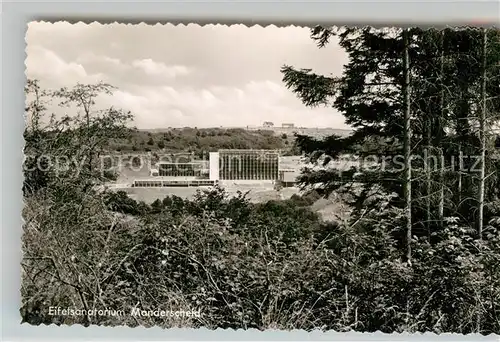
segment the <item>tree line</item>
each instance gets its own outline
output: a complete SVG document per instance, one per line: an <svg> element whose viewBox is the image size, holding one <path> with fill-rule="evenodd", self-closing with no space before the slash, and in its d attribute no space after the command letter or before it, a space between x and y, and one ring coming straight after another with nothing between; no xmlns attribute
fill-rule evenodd
<svg viewBox="0 0 500 342"><path fill-rule="evenodd" d="M298 138L299 147L313 163L326 155L325 165L347 151L356 155L400 156L404 163L403 170L394 167L391 160L378 170L354 168L350 172L305 170L300 183L305 187L313 185L320 188L326 195L334 191L342 191L355 195L353 220L363 220L368 205L379 205L379 201L373 200L374 194L390 200L386 209L388 214L394 209L394 235L399 237L405 250L405 259L410 268L415 261L416 242L423 238L432 246L442 243L442 233L458 229L457 241L468 244L479 259L491 251L487 247L498 238L499 171L498 126L500 103L500 34L499 30L486 28L432 29L411 28L405 29L343 28L316 26L310 33L321 49L335 38L347 53L349 60L340 77L329 77L313 73L311 69L299 69L286 65L282 67L283 81L307 106L328 105L344 113L347 123L355 128L354 134L347 138L332 136L321 141L304 136ZM485 297L478 291L476 306L476 331L482 331ZM383 143L373 145L373 149L361 150L352 147L369 138L374 138ZM498 296L489 305L498 306ZM478 279L485 281L485 275L479 272ZM415 155L433 157L416 159Z"/></svg>
<svg viewBox="0 0 500 342"><path fill-rule="evenodd" d="M273 131L262 130L252 131L241 128L207 128L187 127L185 128L175 128L169 129L165 132L149 132L135 129L131 129L127 137L110 141L110 147L113 151L122 152L191 152L200 157L205 153L214 152L220 149L263 149L282 150L288 153L293 149L293 137L281 136L275 135Z"/></svg>

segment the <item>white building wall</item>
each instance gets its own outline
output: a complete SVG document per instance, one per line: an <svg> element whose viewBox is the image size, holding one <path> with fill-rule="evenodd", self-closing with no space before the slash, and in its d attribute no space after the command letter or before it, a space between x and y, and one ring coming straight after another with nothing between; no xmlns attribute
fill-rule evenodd
<svg viewBox="0 0 500 342"><path fill-rule="evenodd" d="M209 155L209 179L215 181L219 180L219 153L217 152L210 152Z"/></svg>

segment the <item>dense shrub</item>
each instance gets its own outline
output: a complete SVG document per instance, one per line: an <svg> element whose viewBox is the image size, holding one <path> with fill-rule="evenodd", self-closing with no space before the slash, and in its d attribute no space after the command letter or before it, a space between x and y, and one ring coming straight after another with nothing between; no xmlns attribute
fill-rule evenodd
<svg viewBox="0 0 500 342"><path fill-rule="evenodd" d="M388 212L383 204L367 213L362 220L336 225L324 222L306 207L295 200L250 204L243 195L230 199L222 189L199 193L192 202L173 196L150 205L137 203L122 193L101 195L82 192L76 189L72 201L59 201L50 194L30 198L25 209L24 266L27 272L23 284L23 318L32 323L49 322L55 318L47 316L47 306L87 306L129 310L138 303L142 309L194 308L202 310L202 317L181 322L162 318L120 318L120 324L144 325L239 328L324 329L395 332L399 331L472 332L479 316L484 332L498 332L499 275L498 271L499 235L494 221L488 231L491 237L481 245L451 221L432 246L427 240L415 241L415 258L412 268L402 262L403 256L393 233L403 213L395 209ZM81 317L56 317L60 323L88 323ZM117 324L119 319L112 317L94 317L92 323ZM483 298L481 307L477 306L477 296Z"/></svg>

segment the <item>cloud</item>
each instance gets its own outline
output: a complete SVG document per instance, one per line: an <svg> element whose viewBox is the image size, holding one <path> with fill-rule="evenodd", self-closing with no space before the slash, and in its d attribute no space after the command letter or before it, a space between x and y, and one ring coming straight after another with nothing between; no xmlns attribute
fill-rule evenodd
<svg viewBox="0 0 500 342"><path fill-rule="evenodd" d="M28 56L25 63L28 77L40 79L50 82L51 85L56 86L60 86L70 84L74 84L77 82L94 82L104 77L104 74L88 74L83 65L75 62L66 62L52 51L36 45L34 46L28 46L26 50Z"/></svg>
<svg viewBox="0 0 500 342"><path fill-rule="evenodd" d="M111 83L128 88L139 85L162 85L178 79L180 77L190 75L194 72L193 69L182 65L168 65L162 62L157 62L150 59L146 59L134 60L130 62L123 62L120 58L94 54L89 51L76 59L76 62L80 63L87 69L93 72L107 74Z"/></svg>
<svg viewBox="0 0 500 342"><path fill-rule="evenodd" d="M116 58L108 57L109 56L96 55L90 52L88 52L84 54L77 58L77 61L84 64L97 63L97 64L102 63L105 65L110 66L123 66L123 65L120 59Z"/></svg>
<svg viewBox="0 0 500 342"><path fill-rule="evenodd" d="M60 77L83 78L87 76L85 69L81 64L73 63L67 63L58 56L52 51L43 48L39 46L33 46L27 48L28 57L26 63L27 68L32 75L39 76L48 76L52 75L56 77Z"/></svg>
<svg viewBox="0 0 500 342"><path fill-rule="evenodd" d="M171 78L176 78L176 77L190 74L193 71L185 66L179 65L166 66L168 65L160 62L156 62L148 58L149 59L135 60L132 62L132 66L140 69L148 75L151 76L157 76Z"/></svg>
<svg viewBox="0 0 500 342"><path fill-rule="evenodd" d="M345 127L341 118L331 109L327 108L313 109L305 108L300 102L281 85L271 81L252 81L241 87L215 87L202 89L184 88L180 89L168 86L158 87L145 87L133 93L121 90L117 91L113 98L113 104L129 109L136 114L135 124L140 128L166 127L170 126L179 127L187 126L206 127L231 126L242 127L256 125L261 125L263 121L273 120L278 125L284 122L294 122L297 126L320 127Z"/></svg>

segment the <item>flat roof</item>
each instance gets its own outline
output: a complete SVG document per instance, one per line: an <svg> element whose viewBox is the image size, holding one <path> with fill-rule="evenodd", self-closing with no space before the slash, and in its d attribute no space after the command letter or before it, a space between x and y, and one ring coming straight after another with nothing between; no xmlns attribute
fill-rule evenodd
<svg viewBox="0 0 500 342"><path fill-rule="evenodd" d="M156 180L152 179L148 180L141 179L137 180L134 180L133 183L143 182L146 183L154 183L173 182L179 182L181 183L186 182L216 182L215 180L205 179L187 179L167 180Z"/></svg>
<svg viewBox="0 0 500 342"><path fill-rule="evenodd" d="M220 149L222 150L218 150L218 152L270 152L279 153L280 150L266 149Z"/></svg>
<svg viewBox="0 0 500 342"><path fill-rule="evenodd" d="M132 180L135 181L183 181L202 180L208 180L203 178L190 177L186 177L178 176L180 177L172 176L154 176L156 177L140 178L136 178Z"/></svg>
<svg viewBox="0 0 500 342"><path fill-rule="evenodd" d="M199 161L195 162L161 162L157 162L156 165L190 165L198 165L203 163L206 161Z"/></svg>

